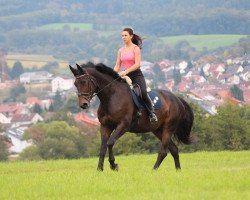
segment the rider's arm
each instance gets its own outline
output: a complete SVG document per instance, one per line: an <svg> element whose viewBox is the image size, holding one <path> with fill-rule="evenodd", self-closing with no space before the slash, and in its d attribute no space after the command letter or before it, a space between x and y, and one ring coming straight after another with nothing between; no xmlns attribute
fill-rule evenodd
<svg viewBox="0 0 250 200"><path fill-rule="evenodd" d="M121 63L120 58L121 54L119 49L118 51L117 56L116 64L114 68L114 72L115 71L118 73L120 69Z"/></svg>

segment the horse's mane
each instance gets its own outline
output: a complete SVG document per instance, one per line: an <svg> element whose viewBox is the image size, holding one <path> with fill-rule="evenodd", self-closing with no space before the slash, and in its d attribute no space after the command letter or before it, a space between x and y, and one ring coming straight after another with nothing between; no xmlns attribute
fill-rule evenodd
<svg viewBox="0 0 250 200"><path fill-rule="evenodd" d="M119 81L124 82L124 80L120 77L118 73L116 72L111 68L102 63L100 63L96 64L96 65L91 62L86 63L88 64L81 64L81 67L86 68L94 68L98 71L104 74L105 74L109 75L115 79L117 79Z"/></svg>

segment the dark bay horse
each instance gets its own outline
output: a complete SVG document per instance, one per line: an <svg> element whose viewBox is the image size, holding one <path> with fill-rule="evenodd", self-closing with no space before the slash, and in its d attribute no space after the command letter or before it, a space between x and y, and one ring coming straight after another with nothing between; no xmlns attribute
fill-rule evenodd
<svg viewBox="0 0 250 200"><path fill-rule="evenodd" d="M90 107L90 101L96 94L100 101L100 104L97 112L100 123L101 143L99 158L98 170L103 170L104 160L107 149L108 149L110 166L112 170L118 170L118 166L115 162L114 155L112 149L116 141L127 131L137 133L153 132L156 137L161 141L161 146L159 151L157 160L154 166L154 169L158 169L163 160L166 156L168 151L169 150L174 159L176 169L180 169L179 154L177 146L173 143L173 136L179 141L185 144L190 144L192 140L190 134L193 123L194 115L188 103L183 99L166 90L154 90L159 94L162 105L161 104L161 109L155 111L158 118L158 122L153 124L150 123L147 111L143 111L141 116L136 126L132 125L137 114L137 109L132 99L129 87L119 75L112 69L102 64L87 63L87 64L77 65L77 68L69 67L75 77L75 81L74 83L78 91L79 106L83 109Z"/></svg>

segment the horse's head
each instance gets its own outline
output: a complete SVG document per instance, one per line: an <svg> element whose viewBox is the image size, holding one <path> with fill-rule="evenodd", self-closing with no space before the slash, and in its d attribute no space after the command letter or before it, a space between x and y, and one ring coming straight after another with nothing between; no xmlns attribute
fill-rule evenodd
<svg viewBox="0 0 250 200"><path fill-rule="evenodd" d="M97 85L95 79L87 72L88 71L77 64L77 69L74 68L69 65L71 71L74 75L75 76L75 80L74 85L76 86L77 90L78 98L79 102L79 106L83 109L85 109L89 107L90 105L90 101L93 97L97 89Z"/></svg>

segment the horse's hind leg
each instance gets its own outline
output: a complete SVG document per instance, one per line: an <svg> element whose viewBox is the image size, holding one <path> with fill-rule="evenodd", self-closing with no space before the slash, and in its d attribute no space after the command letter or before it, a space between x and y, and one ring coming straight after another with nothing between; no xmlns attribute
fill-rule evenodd
<svg viewBox="0 0 250 200"><path fill-rule="evenodd" d="M171 138L169 132L167 130L163 130L163 132L161 140L162 143L161 144L160 151L159 149L157 160L154 166L155 171L157 169L158 169L163 160L167 155L169 145Z"/></svg>
<svg viewBox="0 0 250 200"><path fill-rule="evenodd" d="M180 165L179 156L179 152L178 148L171 139L169 145L168 149L169 149L170 152L174 159L176 170L177 170L181 169Z"/></svg>
<svg viewBox="0 0 250 200"><path fill-rule="evenodd" d="M113 152L113 144L112 146L108 146L109 156L110 167L113 171L114 170L118 171L118 164L115 163L115 158Z"/></svg>

